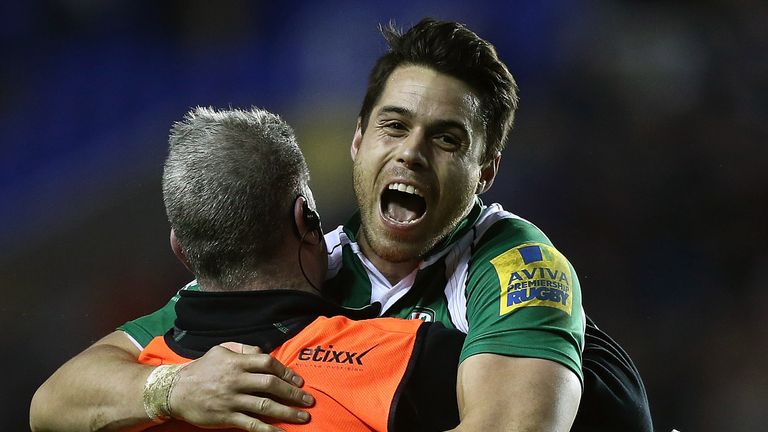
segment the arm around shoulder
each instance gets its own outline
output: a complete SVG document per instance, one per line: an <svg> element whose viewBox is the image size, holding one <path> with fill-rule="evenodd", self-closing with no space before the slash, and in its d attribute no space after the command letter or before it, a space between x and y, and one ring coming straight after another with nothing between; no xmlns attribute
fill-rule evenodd
<svg viewBox="0 0 768 432"><path fill-rule="evenodd" d="M173 385L169 398L172 417L205 428L221 428L234 427L254 431L273 431L278 430L253 416L264 416L292 423L305 423L308 419L305 412L275 401L269 397L298 406L309 406L314 401L298 387L304 382L292 371L267 354L262 354L257 347L242 345L237 353L216 345L202 357L180 370L177 384ZM155 425L145 410L143 396L147 379L156 366L139 364L138 359L140 352L122 331L117 331L99 341L63 365L38 389L33 398L30 411L31 431L105 431L136 432Z"/></svg>
<svg viewBox="0 0 768 432"><path fill-rule="evenodd" d="M145 427L151 423L145 412L142 401L143 385L154 367L140 364L136 361L140 351L123 331L114 331L68 361L50 376L34 394L30 409L30 426L32 431L96 431L129 430L129 426Z"/></svg>
<svg viewBox="0 0 768 432"><path fill-rule="evenodd" d="M570 428L577 411L581 394L581 385L578 376L565 366L549 360L534 358L513 357L494 354L477 354L466 359L459 367L457 386L457 392L461 422L454 432L467 431L508 431L521 432L542 431L567 432Z"/></svg>

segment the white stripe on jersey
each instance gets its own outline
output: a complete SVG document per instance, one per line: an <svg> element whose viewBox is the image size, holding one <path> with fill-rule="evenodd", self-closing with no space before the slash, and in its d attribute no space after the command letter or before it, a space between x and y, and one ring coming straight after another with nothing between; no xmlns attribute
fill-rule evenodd
<svg viewBox="0 0 768 432"><path fill-rule="evenodd" d="M491 226L500 220L513 218L525 220L518 216L506 211L498 204L492 204L483 210L472 230L468 232L451 247L445 262L445 268L447 284L444 292L447 300L452 323L457 329L465 333L469 332L469 327L466 314L466 287L472 253L477 243Z"/></svg>
<svg viewBox="0 0 768 432"><path fill-rule="evenodd" d="M524 220L518 216L506 211L498 204L493 204L483 209L473 228L450 246L427 258L410 274L393 286L389 282L361 252L358 244L349 238L340 226L325 235L326 244L329 251L329 269L327 279L331 279L337 275L342 266L342 251L344 246L350 246L365 267L371 286L371 302L380 302L382 306L382 314L411 289L418 270L428 267L445 256L445 274L447 282L444 292L448 302L448 308L453 326L465 333L469 330L466 314L466 285L473 248L491 226L499 220L513 218Z"/></svg>

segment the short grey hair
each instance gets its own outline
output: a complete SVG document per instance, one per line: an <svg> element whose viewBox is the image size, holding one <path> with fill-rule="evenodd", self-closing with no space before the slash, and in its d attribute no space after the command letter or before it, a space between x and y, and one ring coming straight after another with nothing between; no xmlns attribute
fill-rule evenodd
<svg viewBox="0 0 768 432"><path fill-rule="evenodd" d="M173 125L169 138L169 153L165 163L163 177L163 196L169 222L198 280L213 285L222 290L235 290L254 279L259 269L272 259L292 223L293 205L298 194L307 195L309 178L308 168L291 127L277 115L258 108L216 110L212 108L197 107L189 111L182 120Z"/></svg>

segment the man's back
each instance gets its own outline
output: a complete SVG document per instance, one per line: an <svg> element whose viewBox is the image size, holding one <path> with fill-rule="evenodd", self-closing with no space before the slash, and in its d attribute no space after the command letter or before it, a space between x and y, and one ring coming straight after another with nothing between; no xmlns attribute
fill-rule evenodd
<svg viewBox="0 0 768 432"><path fill-rule="evenodd" d="M463 337L460 333L414 320L387 318L356 320L344 316L318 317L308 324L306 320L320 312L329 312L333 307L312 294L283 291L252 293L210 293L186 291L181 294L177 307L180 319L175 330L153 340L140 355L140 362L154 365L184 362L204 353L205 349L227 340L252 342L254 337L279 345L270 353L277 359L303 376L305 380L305 389L315 396L316 404L308 410L313 417L308 427L284 423L274 424L285 430L333 430L356 431L419 430L445 430L458 424L454 379ZM207 322L219 322L204 311L211 311L233 317L226 325L208 329L201 327ZM186 431L200 430L180 422L169 422L150 430ZM432 397L425 398L418 395L425 383L430 383L429 391ZM271 307L252 310L265 302L273 303ZM237 312L251 310L254 315L242 315ZM360 316L359 311L348 311L351 316ZM290 311L296 314L293 319L287 318ZM186 336L195 342L185 344Z"/></svg>

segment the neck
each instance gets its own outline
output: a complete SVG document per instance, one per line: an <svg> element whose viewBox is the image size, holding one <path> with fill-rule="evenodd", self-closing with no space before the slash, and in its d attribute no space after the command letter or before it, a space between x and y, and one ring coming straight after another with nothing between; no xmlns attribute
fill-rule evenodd
<svg viewBox="0 0 768 432"><path fill-rule="evenodd" d="M197 280L201 290L208 292L233 292L256 291L279 290L301 291L316 294L319 292L311 286L306 279L301 276L298 277L285 275L281 276L274 274L267 275L261 274L256 274L249 280L237 285L232 286L198 277Z"/></svg>
<svg viewBox="0 0 768 432"><path fill-rule="evenodd" d="M393 286L413 272L418 266L421 260L417 259L400 262L393 262L381 257L372 249L363 235L358 234L358 243L363 254Z"/></svg>

